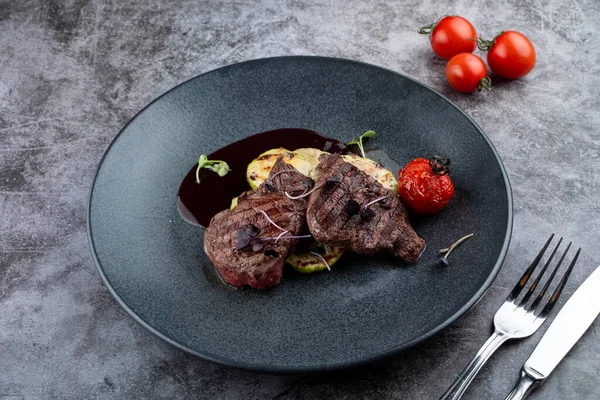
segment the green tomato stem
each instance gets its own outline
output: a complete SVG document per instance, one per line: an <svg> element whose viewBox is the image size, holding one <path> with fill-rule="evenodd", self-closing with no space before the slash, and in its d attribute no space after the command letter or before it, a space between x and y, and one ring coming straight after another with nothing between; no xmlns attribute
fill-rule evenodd
<svg viewBox="0 0 600 400"><path fill-rule="evenodd" d="M437 24L437 22L426 26L419 28L417 32L420 34L425 34L429 35L433 30Z"/></svg>
<svg viewBox="0 0 600 400"><path fill-rule="evenodd" d="M504 31L500 31L499 33L490 40L482 39L484 38L480 37L476 40L477 42L477 47L482 51L489 51L493 46L494 45L497 38L504 33Z"/></svg>
<svg viewBox="0 0 600 400"><path fill-rule="evenodd" d="M431 34L434 29L439 22L446 17L450 16L449 14L445 14L441 16L436 22L426 26L421 27L418 31L419 34L427 34L427 35Z"/></svg>
<svg viewBox="0 0 600 400"><path fill-rule="evenodd" d="M477 88L478 91L485 89L489 91L493 90L492 89L492 83L491 78L486 76L487 77L482 78Z"/></svg>

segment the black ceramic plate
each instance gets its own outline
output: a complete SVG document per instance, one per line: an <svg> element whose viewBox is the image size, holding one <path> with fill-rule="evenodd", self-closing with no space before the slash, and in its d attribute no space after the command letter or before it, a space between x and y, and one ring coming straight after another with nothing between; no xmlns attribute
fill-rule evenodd
<svg viewBox="0 0 600 400"><path fill-rule="evenodd" d="M107 150L97 173L89 199L88 230L93 256L102 277L116 299L138 322L166 341L186 351L212 361L237 367L276 373L303 373L336 369L381 359L425 340L445 328L476 303L495 278L507 250L512 226L512 206L508 178L493 146L474 122L445 98L417 82L386 69L352 61L315 57L285 57L244 62L206 73L179 86L154 101L130 121ZM179 184L201 154L208 154L232 142L256 133L285 127L306 128L346 141L370 128L378 133L368 146L377 154L390 156L383 162L392 168L424 154L443 154L452 158L452 177L457 190L449 206L437 215L415 221L415 229L427 240L428 248L418 263L409 265L387 256L369 257L346 254L330 272L302 276L287 270L280 285L271 291L233 290L215 281L212 266L203 251L203 229L185 222L178 214L176 203ZM438 250L471 231L476 235L452 254L450 268L440 267Z"/></svg>

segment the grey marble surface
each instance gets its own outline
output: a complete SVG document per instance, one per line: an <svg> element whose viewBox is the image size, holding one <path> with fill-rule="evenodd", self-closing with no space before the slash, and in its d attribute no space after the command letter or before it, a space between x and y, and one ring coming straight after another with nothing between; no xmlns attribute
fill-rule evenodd
<svg viewBox="0 0 600 400"><path fill-rule="evenodd" d="M519 1L291 1L193 1L25 0L0 2L0 399L167 398L238 399L437 399L491 332L491 317L523 266L550 231L556 231L583 247L582 258L565 291L568 296L600 262L600 132L600 30L600 3L595 0ZM268 376L222 367L186 355L149 334L122 310L104 287L89 254L85 224L86 199L95 168L107 146L123 124L154 97L197 74L239 61L273 55L329 55L363 61L406 73L448 96L482 126L502 156L513 186L515 218L512 244L502 271L485 297L450 329L421 346L389 360L357 370L314 377ZM491 36L503 28L525 32L537 48L538 62L532 73L520 81L496 81L492 93L464 95L453 92L444 81L444 62L433 56L426 39L414 31L441 15L454 13L468 17L483 35ZM600 399L600 322L596 322L532 399ZM504 347L475 380L465 399L503 399L544 329L532 338Z"/></svg>

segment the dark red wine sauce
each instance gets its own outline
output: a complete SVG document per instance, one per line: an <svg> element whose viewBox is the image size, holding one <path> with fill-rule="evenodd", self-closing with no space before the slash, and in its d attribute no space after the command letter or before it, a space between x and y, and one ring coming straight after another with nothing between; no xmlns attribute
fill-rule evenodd
<svg viewBox="0 0 600 400"><path fill-rule="evenodd" d="M211 160L222 160L228 163L231 171L223 177L207 169L201 169L200 174L200 183L196 183L196 170L197 164L190 170L183 180L179 189L177 207L182 218L193 224L207 227L215 214L229 207L233 198L250 189L246 179L246 171L249 163L262 153L268 150L281 147L291 151L301 148L315 148L332 153L344 154L350 153L345 144L333 139L325 137L314 131L304 129L289 128L270 131L253 135L228 145L206 156Z"/></svg>

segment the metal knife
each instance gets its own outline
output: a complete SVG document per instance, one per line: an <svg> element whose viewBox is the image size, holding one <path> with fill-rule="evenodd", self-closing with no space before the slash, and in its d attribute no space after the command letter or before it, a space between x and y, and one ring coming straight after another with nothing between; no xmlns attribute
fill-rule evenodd
<svg viewBox="0 0 600 400"><path fill-rule="evenodd" d="M583 283L570 298L562 308L522 368L520 374L520 379L512 391L508 395L505 400L524 400L532 390L539 387L590 326L600 312L600 267L598 267Z"/></svg>

